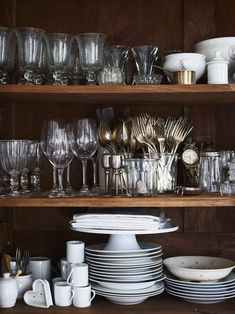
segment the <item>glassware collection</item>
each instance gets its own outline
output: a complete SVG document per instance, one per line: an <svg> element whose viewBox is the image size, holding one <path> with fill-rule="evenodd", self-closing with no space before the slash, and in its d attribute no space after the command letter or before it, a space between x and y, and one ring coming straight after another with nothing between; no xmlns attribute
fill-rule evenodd
<svg viewBox="0 0 235 314"><path fill-rule="evenodd" d="M111 107L102 109L103 114L99 119L99 123L94 119L83 118L69 122L61 120L52 120L44 121L41 130L41 140L0 140L0 163L1 167L0 180L0 197L17 198L40 196L50 197L103 196L156 196L163 193L175 193L180 196L201 193L221 193L221 196L235 194L235 170L235 151L214 151L210 149L202 149L196 158L192 147L182 153L179 149L193 129L193 123L185 117L174 118L169 116L165 119L161 117L143 113L133 116L129 116L114 123L113 110ZM41 160L44 155L53 167L53 186L48 192L42 187L40 169ZM77 177L82 177L82 185L78 191L71 185L70 174L71 162L75 157L81 161L82 171ZM179 185L178 175L179 161L191 169L191 180L188 184ZM88 167L88 160L92 164L93 178L93 186L87 179Z"/></svg>
<svg viewBox="0 0 235 314"><path fill-rule="evenodd" d="M0 27L0 84L7 84L9 80L9 74L17 64L18 84L27 85L40 85L45 84L54 85L83 84L92 85L120 85L127 84L146 85L152 85L161 84L164 73L169 83L180 84L195 84L207 72L208 84L226 84L233 81L234 70L232 61L233 57L230 47L233 42L231 37L217 38L197 43L194 48L194 52L187 53L183 52L162 55L163 64L157 65L159 54L159 46L147 45L141 45L133 47L118 45L109 45L107 41L107 35L100 33L82 33L75 35L64 33L48 33L44 30L34 27L18 27L14 29ZM136 68L135 72L131 73L132 79L127 81L126 63L132 59L135 61ZM161 72L155 74L156 69Z"/></svg>

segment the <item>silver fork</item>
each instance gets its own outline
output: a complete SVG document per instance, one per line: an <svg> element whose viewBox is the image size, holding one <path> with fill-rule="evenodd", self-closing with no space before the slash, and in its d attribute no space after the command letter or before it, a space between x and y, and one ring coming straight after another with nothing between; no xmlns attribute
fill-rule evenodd
<svg viewBox="0 0 235 314"><path fill-rule="evenodd" d="M27 269L29 262L29 251L27 250L25 251L24 251L22 260L21 265L22 274L25 275L26 275L27 271Z"/></svg>
<svg viewBox="0 0 235 314"><path fill-rule="evenodd" d="M21 269L22 271L21 266L21 249L20 248L16 248L16 272Z"/></svg>

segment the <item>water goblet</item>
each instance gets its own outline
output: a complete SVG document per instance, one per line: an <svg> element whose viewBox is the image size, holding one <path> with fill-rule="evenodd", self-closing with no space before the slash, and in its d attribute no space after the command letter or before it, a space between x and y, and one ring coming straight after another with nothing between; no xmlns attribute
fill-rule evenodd
<svg viewBox="0 0 235 314"><path fill-rule="evenodd" d="M48 65L49 69L52 73L53 77L52 85L68 85L69 81L66 71L68 67L71 54L72 45L74 40L74 36L70 34L62 33L50 33L45 36L47 47L47 51Z"/></svg>
<svg viewBox="0 0 235 314"><path fill-rule="evenodd" d="M82 161L83 179L82 187L79 192L79 195L91 195L87 183L87 161L93 156L97 149L98 143L97 132L96 121L92 119L80 119L75 121L73 125L73 136L72 149L76 157L77 157Z"/></svg>
<svg viewBox="0 0 235 314"><path fill-rule="evenodd" d="M30 141L24 140L2 140L0 143L0 160L3 168L6 172L10 174L10 193L5 197L20 197L21 195L19 188L19 181L18 177L21 171L26 167L28 155Z"/></svg>
<svg viewBox="0 0 235 314"><path fill-rule="evenodd" d="M60 120L51 120L47 122L44 122L44 126L41 138L41 146L44 153L50 162L58 172L58 176L59 186L57 191L54 191L47 196L51 197L67 197L69 196L65 191L63 187L63 171L69 164L72 160L73 156L73 153L71 149L71 134L70 129L67 124Z"/></svg>
<svg viewBox="0 0 235 314"><path fill-rule="evenodd" d="M13 30L9 28L5 27L0 27L0 84L7 84L9 80L8 76L8 72L13 69L14 65L15 57L15 39Z"/></svg>
<svg viewBox="0 0 235 314"><path fill-rule="evenodd" d="M142 45L140 46L139 46L131 48L132 53L134 57L137 69L139 75L147 75L152 74L152 70L153 64L157 59L158 47L153 46L149 45Z"/></svg>
<svg viewBox="0 0 235 314"><path fill-rule="evenodd" d="M84 72L85 73L88 85L97 85L97 74L103 67L103 52L104 44L106 39L106 35L101 33L83 33L76 35L77 43L78 41L79 51L80 61L81 67Z"/></svg>
<svg viewBox="0 0 235 314"><path fill-rule="evenodd" d="M78 45L76 41L74 40L72 47L71 54L68 66L66 70L66 72L68 75L70 79L72 85L79 85L81 80L82 79L84 78L84 74L81 68L79 54Z"/></svg>
<svg viewBox="0 0 235 314"><path fill-rule="evenodd" d="M42 43L45 32L44 30L38 28L28 27L20 27L15 29L18 45L19 61L19 65L20 71L24 73L23 78L17 83L24 85L36 85L34 80L35 74L39 67L40 55L42 51L41 46L42 48Z"/></svg>

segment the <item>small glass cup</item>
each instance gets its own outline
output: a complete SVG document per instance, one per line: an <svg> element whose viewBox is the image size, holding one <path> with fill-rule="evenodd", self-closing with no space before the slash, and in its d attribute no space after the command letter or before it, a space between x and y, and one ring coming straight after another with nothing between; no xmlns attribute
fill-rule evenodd
<svg viewBox="0 0 235 314"><path fill-rule="evenodd" d="M177 165L178 155L174 153L162 153L161 155L160 153L160 158L158 164L157 174L158 176L157 183L157 187L158 193L165 193L174 192L175 188L177 184Z"/></svg>
<svg viewBox="0 0 235 314"><path fill-rule="evenodd" d="M164 75L158 74L149 74L147 75L134 75L133 78L133 84L140 85L157 85L161 84L161 83L163 76Z"/></svg>

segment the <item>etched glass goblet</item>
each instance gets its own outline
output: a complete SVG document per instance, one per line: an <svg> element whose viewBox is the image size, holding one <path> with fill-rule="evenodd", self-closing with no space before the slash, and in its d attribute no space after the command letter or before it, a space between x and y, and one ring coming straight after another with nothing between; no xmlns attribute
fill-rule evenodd
<svg viewBox="0 0 235 314"><path fill-rule="evenodd" d="M104 44L106 39L106 35L101 33L84 33L76 35L79 48L80 65L86 76L87 81L88 85L97 85L97 74L103 67L103 52Z"/></svg>
<svg viewBox="0 0 235 314"><path fill-rule="evenodd" d="M39 67L40 55L42 51L42 42L45 31L41 29L37 28L27 27L20 27L15 29L18 44L19 62L19 66L20 70L23 74L24 78L19 81L18 84L27 85L35 85L35 80L34 82L35 74Z"/></svg>
<svg viewBox="0 0 235 314"><path fill-rule="evenodd" d="M13 30L9 28L5 27L0 27L0 84L7 84L9 80L8 76L8 72L9 72L13 69L14 65L15 57L15 39Z"/></svg>
<svg viewBox="0 0 235 314"><path fill-rule="evenodd" d="M74 39L74 35L63 33L50 33L45 35L47 46L47 51L48 67L51 72L53 76L53 80L52 85L68 85L69 81L68 76L66 73L66 69L68 68L69 62L71 55L72 44Z"/></svg>
<svg viewBox="0 0 235 314"><path fill-rule="evenodd" d="M134 57L137 69L139 75L148 75L152 74L152 70L153 64L157 59L158 47L147 45L143 45L139 46L131 48L132 53Z"/></svg>

